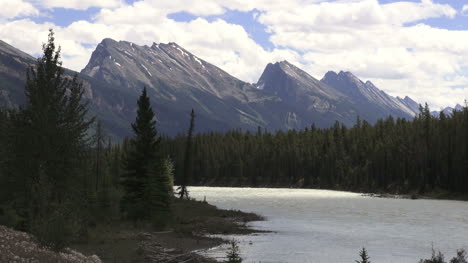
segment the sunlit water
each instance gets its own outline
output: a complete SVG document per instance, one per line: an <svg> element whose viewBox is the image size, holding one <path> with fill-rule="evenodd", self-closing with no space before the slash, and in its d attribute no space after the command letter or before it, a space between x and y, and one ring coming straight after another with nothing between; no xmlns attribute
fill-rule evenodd
<svg viewBox="0 0 468 263"><path fill-rule="evenodd" d="M304 263L308 262L325 263L353 263L358 257L359 250L363 247L367 249L373 263L417 263L419 259L430 257L432 246L444 253L448 259L455 255L455 251L460 248L468 249L468 202L454 201L390 199L366 197L355 193L321 190L285 189L224 188L216 187L189 187L190 196L202 201L205 197L208 202L224 209L238 209L248 212L254 212L266 217L266 221L254 222L250 224L253 228L275 232L265 234L228 237L238 239L244 262L277 262ZM205 252L207 255L220 259L225 255L226 247L218 247Z"/></svg>

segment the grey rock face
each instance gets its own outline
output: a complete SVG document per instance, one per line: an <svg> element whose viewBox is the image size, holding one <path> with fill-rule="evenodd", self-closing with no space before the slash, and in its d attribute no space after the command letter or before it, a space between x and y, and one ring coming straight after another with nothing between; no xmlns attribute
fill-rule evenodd
<svg viewBox="0 0 468 263"><path fill-rule="evenodd" d="M410 118L415 116L412 101L408 96L406 101L391 96L379 89L370 81L363 82L350 72L342 72L336 73L331 71L326 73L321 81L327 84L340 92L347 95L357 106L362 117L374 121L379 118L385 117L391 115L399 117Z"/></svg>
<svg viewBox="0 0 468 263"><path fill-rule="evenodd" d="M97 47L91 57L89 64L82 70L82 74L127 91L138 97L143 87L147 87L158 117L160 129L166 133L173 134L184 132L188 124L190 109L195 109L197 116L197 131L224 130L237 128L252 129L258 126L267 127L269 122L263 120L262 115L252 105L271 100L253 85L239 80L217 67L195 56L175 43L161 44L154 43L151 47L138 45L123 41L118 42L110 39L105 39ZM136 106L127 108L132 111L136 110ZM128 116L129 122L134 116Z"/></svg>
<svg viewBox="0 0 468 263"><path fill-rule="evenodd" d="M412 111L413 116L417 115L419 112L419 106L421 105L410 98L411 97L405 96L403 99L399 97L396 98L409 109Z"/></svg>
<svg viewBox="0 0 468 263"><path fill-rule="evenodd" d="M16 107L25 102L24 91L24 85L26 77L26 70L28 66L35 63L35 59L31 56L23 52L0 40L0 107Z"/></svg>

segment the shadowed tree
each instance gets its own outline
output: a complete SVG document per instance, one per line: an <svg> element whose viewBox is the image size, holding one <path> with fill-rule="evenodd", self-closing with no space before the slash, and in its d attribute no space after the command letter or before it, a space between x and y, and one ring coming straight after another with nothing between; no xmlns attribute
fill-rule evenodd
<svg viewBox="0 0 468 263"><path fill-rule="evenodd" d="M82 102L84 91L82 84L76 76L72 77L64 75L60 53L60 48L56 48L54 34L50 29L47 43L43 45L43 56L37 59L37 63L28 69L25 91L27 100L25 105L19 111L14 118L12 145L15 157L10 164L15 170L9 175L15 177L10 188L14 193L16 210L22 219L19 225L22 229L30 231L46 244L58 248L63 247L74 235L74 227L78 209L83 203L85 192L80 186L83 181L83 156L89 145L87 131L94 119L87 119L87 104Z"/></svg>
<svg viewBox="0 0 468 263"><path fill-rule="evenodd" d="M191 116L190 120L190 124L188 132L185 151L183 173L180 181L180 185L178 189L178 194L181 199L185 198L189 198L189 194L187 190L187 185L193 171L193 154L192 150L194 126L195 122L195 114L193 108L190 115Z"/></svg>
<svg viewBox="0 0 468 263"><path fill-rule="evenodd" d="M239 243L235 240L231 240L229 243L229 247L227 253L226 251L226 256L227 260L223 262L228 263L242 263L243 261L241 257L240 256L240 250L238 244Z"/></svg>
<svg viewBox="0 0 468 263"><path fill-rule="evenodd" d="M158 147L160 140L155 127L156 123L155 119L155 115L152 109L146 88L144 88L141 95L138 100L138 107L136 119L132 126L135 135L131 142L131 146L126 162L126 172L122 175L121 182L125 192L122 201L122 209L126 214L129 219L136 220L144 219L150 216L147 205L148 204L147 187L149 183L149 179L150 169L156 169L160 167L159 164L153 164L158 161Z"/></svg>

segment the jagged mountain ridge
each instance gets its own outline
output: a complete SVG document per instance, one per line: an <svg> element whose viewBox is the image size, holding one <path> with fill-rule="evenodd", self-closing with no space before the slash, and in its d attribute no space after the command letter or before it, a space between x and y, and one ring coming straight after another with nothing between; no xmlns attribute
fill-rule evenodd
<svg viewBox="0 0 468 263"><path fill-rule="evenodd" d="M421 105L409 97L407 96L403 97L405 98L397 97L396 98L397 100L404 105L409 109L410 109L413 115L417 115L419 112L419 106Z"/></svg>
<svg viewBox="0 0 468 263"><path fill-rule="evenodd" d="M299 68L286 61L273 63L267 65L257 84L258 88L263 90L268 94L278 97L282 104L287 105L295 110L289 114L291 117L287 124L291 127L298 126L306 126L312 123L321 127L327 127L332 125L336 120L348 124L352 123L357 115L355 110L347 101L345 95L324 84Z"/></svg>
<svg viewBox="0 0 468 263"><path fill-rule="evenodd" d="M151 47L147 46L140 46L129 42L104 39L94 51L88 64L80 73L121 88L127 89L139 94L143 86L147 87L150 95L153 100L163 132L173 134L185 131L188 113L193 107L197 114L198 131L202 131L241 128L247 129L258 126L269 127L269 122L264 121L258 111L251 107L251 103L261 102L270 99L251 84L239 80L220 69L190 53L175 43L163 44L154 43Z"/></svg>
<svg viewBox="0 0 468 263"><path fill-rule="evenodd" d="M391 96L376 87L372 82L368 81L364 82L362 81L350 72L341 71L337 73L330 71L324 75L321 81L352 98L361 106L368 106L360 109L362 113L368 114L373 113L379 116L384 115L392 115L402 117L414 117L416 113L413 109L413 103L414 101L407 97L406 101ZM371 118L371 116L367 116L367 118Z"/></svg>
<svg viewBox="0 0 468 263"><path fill-rule="evenodd" d="M173 135L187 130L190 109L194 108L197 114L197 131L220 131L238 128L253 130L262 127L273 130L307 127L313 123L320 127L330 127L336 120L352 126L358 116L371 122L390 114L411 119L411 114L407 114L406 103L411 103L411 99L395 99L397 105L403 105L404 110L374 112L368 113L369 105L369 100L360 100L324 81L317 80L304 71L286 61L267 65L257 84L252 84L239 80L217 67L192 54L175 43L161 44L154 43L151 47L137 45L129 42L104 39L95 49L87 66L82 70L80 75L84 82L86 90L86 98L90 100L92 114L98 115L110 132L121 138L131 134L130 123L134 120L136 109L136 101L143 86L147 87L158 118L158 129L164 134ZM28 64L34 63L35 59L26 54L17 51L4 57L27 57L28 62L23 64L22 68L15 68L3 60L0 66L1 75L14 76L15 84L8 88L10 95L12 89L24 95L24 73ZM10 104L0 101L4 105L10 106L21 103L21 99L6 96ZM388 95L367 83L363 83L380 96L384 97ZM16 50L5 43L0 43L0 56L2 50ZM76 72L66 70L70 76ZM16 74L6 74L12 71Z"/></svg>
<svg viewBox="0 0 468 263"><path fill-rule="evenodd" d="M97 47L92 56L88 65L83 69L81 73L102 80L117 83L126 88L135 88L140 89L139 85L143 85L157 89L161 92L165 92L163 83L170 82L171 88L182 89L195 87L214 95L219 98L234 97L242 101L246 99L242 94L242 90L252 89L250 84L246 83L235 78L224 71L210 64L190 53L175 43L163 44L158 44L154 43L151 47L145 46L139 46L130 42L122 41L118 42L111 39L104 39ZM230 85L233 89L220 89L218 85L220 80L224 82L223 85ZM164 93L159 95L166 98L171 99L169 94ZM173 78L176 74L177 78Z"/></svg>
<svg viewBox="0 0 468 263"><path fill-rule="evenodd" d="M446 116L451 115L455 111L462 111L464 107L462 105L458 104L453 108L449 106L444 108L440 111L432 111L431 114L436 117L439 117L441 112L443 112Z"/></svg>

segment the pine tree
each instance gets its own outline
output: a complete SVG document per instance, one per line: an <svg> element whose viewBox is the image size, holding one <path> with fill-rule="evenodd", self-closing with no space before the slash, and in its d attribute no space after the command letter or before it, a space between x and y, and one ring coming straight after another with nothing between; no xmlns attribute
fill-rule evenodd
<svg viewBox="0 0 468 263"><path fill-rule="evenodd" d="M83 156L89 144L87 137L87 131L94 118L87 119L87 104L82 102L84 91L83 87L76 74L73 78L64 75L64 71L61 65L60 48L56 49L54 34L50 29L47 43L43 45L43 56L37 59L37 63L28 70L25 90L27 102L14 117L12 145L15 156L9 165L15 170L9 175L16 178L11 181L11 188L15 193L15 209L22 218L19 228L33 232L44 243L57 248L63 247L74 235L74 224L77 220L79 208L85 192L80 186L83 179Z"/></svg>
<svg viewBox="0 0 468 263"><path fill-rule="evenodd" d="M158 147L160 140L155 127L156 123L155 118L146 89L145 87L137 102L138 106L137 115L136 119L132 126L135 136L131 141L131 148L126 161L126 172L122 175L121 182L125 192L122 201L122 210L126 213L128 218L134 220L147 219L150 215L146 206L148 201L147 196L148 178L150 174L149 170L159 166L153 162L159 162Z"/></svg>
<svg viewBox="0 0 468 263"><path fill-rule="evenodd" d="M96 121L96 126L94 138L93 137L94 141L95 152L96 156L95 157L94 190L96 193L100 191L101 185L103 183L104 165L104 154L105 148L104 150L104 145L106 138L101 119Z"/></svg>
<svg viewBox="0 0 468 263"><path fill-rule="evenodd" d="M363 249L360 252L360 254L361 260L357 260L354 262L359 263L371 263L371 261L369 261L370 257L369 257L365 248L361 248Z"/></svg>
<svg viewBox="0 0 468 263"><path fill-rule="evenodd" d="M233 240L229 243L230 246L227 252L226 251L226 256L227 260L223 262L228 263L242 263L243 260L242 259L240 256L240 250L237 241Z"/></svg>
<svg viewBox="0 0 468 263"><path fill-rule="evenodd" d="M185 152L184 164L184 168L182 176L180 182L180 186L178 190L178 192L179 196L182 200L184 197L188 199L189 198L187 188L187 184L193 170L193 159L192 144L194 128L195 120L195 114L193 108L190 115L191 116L186 145Z"/></svg>

